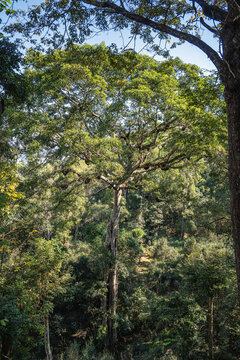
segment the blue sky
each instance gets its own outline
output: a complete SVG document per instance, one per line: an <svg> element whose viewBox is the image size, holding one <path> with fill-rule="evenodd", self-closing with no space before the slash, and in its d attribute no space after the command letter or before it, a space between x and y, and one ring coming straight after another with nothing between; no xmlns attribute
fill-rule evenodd
<svg viewBox="0 0 240 360"><path fill-rule="evenodd" d="M196 47L187 43L178 46L174 49L170 49L170 55L174 57L179 57L183 61L187 63L195 64L200 67L204 69L211 70L215 70L213 63L209 60L206 54ZM90 39L85 43L94 44L98 44L104 41L106 45L110 45L112 43L116 43L120 48L128 43L129 36L125 30L124 36L117 32L109 31L101 34ZM212 37L208 38L206 35L202 37L207 43L215 48L217 47L217 43ZM144 44L139 40L136 41L136 47L137 51L143 48ZM142 52L146 54L150 56L154 54L152 54L143 50Z"/></svg>
<svg viewBox="0 0 240 360"><path fill-rule="evenodd" d="M183 45L178 46L174 49L170 49L170 55L174 57L179 57L183 62L195 64L204 69L211 70L216 70L213 64L203 52L196 47L188 43L184 43ZM104 41L107 46L114 43L120 48L127 44L129 40L129 34L126 29L122 34L119 32L110 31L101 33L97 36L92 37L92 38L87 40L86 43L93 44L98 44ZM39 0L31 0L27 2L22 0L20 0L14 3L14 9L27 9L28 6L32 6L34 4L39 4L43 1ZM206 32L202 31L201 35L203 40L207 42L211 46L217 50L217 41L213 39L212 35L208 36ZM143 48L144 44L138 39L136 42L136 50L139 51ZM142 50L141 53L145 53L149 55L149 56L153 56L153 54L149 52ZM154 58L161 60L160 56ZM133 47L132 43L129 47Z"/></svg>

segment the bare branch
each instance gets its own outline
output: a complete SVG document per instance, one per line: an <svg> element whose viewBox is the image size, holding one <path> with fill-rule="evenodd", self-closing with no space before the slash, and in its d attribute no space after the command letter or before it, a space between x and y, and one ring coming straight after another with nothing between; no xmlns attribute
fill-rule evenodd
<svg viewBox="0 0 240 360"><path fill-rule="evenodd" d="M114 182L109 179L105 176L101 174L100 176L99 174L99 179L100 179L107 183L108 184L112 187L114 187Z"/></svg>
<svg viewBox="0 0 240 360"><path fill-rule="evenodd" d="M201 24L211 32L215 34L215 35L219 35L219 32L211 27L206 23L202 17L200 19Z"/></svg>
<svg viewBox="0 0 240 360"><path fill-rule="evenodd" d="M123 0L120 0L121 7L124 9L125 9L124 5Z"/></svg>

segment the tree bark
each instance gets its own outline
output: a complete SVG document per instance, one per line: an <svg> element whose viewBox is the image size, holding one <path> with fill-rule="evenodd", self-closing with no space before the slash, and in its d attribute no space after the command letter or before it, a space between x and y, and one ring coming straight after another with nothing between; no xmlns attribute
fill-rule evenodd
<svg viewBox="0 0 240 360"><path fill-rule="evenodd" d="M238 287L238 298L240 303L240 95L236 93L237 94L229 94L229 91L225 91L225 96L227 104L228 112L228 137L229 159L229 180L231 200L231 210L232 224L234 244L235 250L236 268ZM239 91L240 89L240 83L239 85Z"/></svg>
<svg viewBox="0 0 240 360"><path fill-rule="evenodd" d="M212 295L209 299L209 360L214 360L214 329L213 314L214 308L213 304L214 304L213 300L213 296Z"/></svg>
<svg viewBox="0 0 240 360"><path fill-rule="evenodd" d="M118 290L118 285L117 262L117 243L119 227L120 212L122 189L117 187L114 191L114 204L110 220L107 231L106 238L106 245L112 256L113 264L111 268L108 273L107 280L107 297L106 301L107 319L107 331L106 344L108 349L112 352L114 352L116 348L118 339L117 338L117 325L116 318L117 312Z"/></svg>
<svg viewBox="0 0 240 360"><path fill-rule="evenodd" d="M50 344L50 339L49 324L49 320L47 316L44 320L44 341L46 357L46 360L52 360L52 354Z"/></svg>
<svg viewBox="0 0 240 360"><path fill-rule="evenodd" d="M233 235L235 250L236 268L238 287L238 298L240 303L240 94L235 93L229 94L229 91L225 90L225 96L227 104L228 114L228 131L229 163L229 182L230 186L231 206L231 212ZM240 82L239 84L239 91L240 89Z"/></svg>
<svg viewBox="0 0 240 360"><path fill-rule="evenodd" d="M225 90L224 94L227 107L228 129L228 147L229 157L228 161L229 167L229 179L231 203L231 211L233 235L235 250L236 268L238 287L238 299L240 304L240 24L239 11L235 4L229 1L229 14L222 31L223 56L225 65L221 74L222 80L225 86Z"/></svg>

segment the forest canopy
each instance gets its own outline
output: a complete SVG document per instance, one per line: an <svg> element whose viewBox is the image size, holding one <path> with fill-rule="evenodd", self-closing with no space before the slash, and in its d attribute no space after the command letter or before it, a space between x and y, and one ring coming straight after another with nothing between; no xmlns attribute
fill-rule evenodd
<svg viewBox="0 0 240 360"><path fill-rule="evenodd" d="M237 359L239 352L237 339L239 332L236 283L229 211L229 196L227 174L227 144L226 113L222 86L213 73L208 75L193 65L184 64L179 58L160 62L131 51L119 53L102 45L71 45L66 50L57 49L47 54L31 49L24 58L24 70L20 76L25 91L22 98L10 93L5 100L5 110L1 116L2 152L1 162L9 166L1 168L1 192L0 303L0 319L1 359L115 359L226 359Z"/></svg>
<svg viewBox="0 0 240 360"><path fill-rule="evenodd" d="M240 69L240 1L182 0L108 0L49 0L14 11L12 2L3 0L0 4L1 19L0 60L0 220L0 358L16 360L144 359L179 360L239 360L240 249ZM185 41L199 49L210 59L217 72L208 73L169 56L169 50ZM126 46L120 49L114 43L108 49L104 44L79 46L93 35L111 30L119 31L123 38L127 32ZM144 43L152 56L163 55L166 60L159 62L148 56L134 53L140 41Z"/></svg>

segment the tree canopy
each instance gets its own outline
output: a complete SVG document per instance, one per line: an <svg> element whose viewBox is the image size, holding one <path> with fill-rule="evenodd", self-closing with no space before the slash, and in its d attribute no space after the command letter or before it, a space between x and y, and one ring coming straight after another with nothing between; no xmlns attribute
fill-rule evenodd
<svg viewBox="0 0 240 360"><path fill-rule="evenodd" d="M212 254L217 251L213 240L213 252L206 250L203 239L199 248L195 244L195 239L203 235L198 227L211 231L227 236L228 210L223 194L221 210L216 204L221 191L228 199L226 187L212 188L211 179L219 179L218 165L222 172L226 149L226 131L225 106L222 96L222 87L213 76L204 74L196 66L183 64L179 59L160 62L130 51L119 54L102 45L96 46L74 45L65 50L57 50L46 54L30 49L25 59L23 79L26 86L24 102L16 104L14 98L8 97L8 105L2 117L2 124L18 160L15 168L18 181L15 186L21 197L16 207L10 197L9 217L2 231L2 267L1 288L4 294L1 299L6 315L2 317L2 357L19 355L25 333L31 329L33 335L24 340L24 354L43 350L43 346L31 346L32 339L41 333L47 359L63 351L71 358L70 351L82 351L81 343L69 345L71 336L81 339L94 337L94 345L101 353L106 343L113 354L117 349L124 352L124 338L138 334L148 341L146 318L151 324L159 315L160 308L171 323L167 326L164 318L153 327L161 333L159 338L152 334L160 343L153 350L162 356L174 344L174 353L183 360L189 349L197 350L193 337L197 336L200 349L206 343L211 354L215 352L213 333L201 340L200 329L192 335L194 321L207 326L215 321L212 314L209 321L203 315L210 299L218 308L218 298L229 291L234 300L232 283L227 285L225 268L232 269L232 261L228 264L226 258L231 249L219 254L219 263L215 266ZM194 274L195 268L199 275L199 285L208 278L209 290L196 290ZM62 313L67 306L66 314L74 313L74 323L63 325L66 320ZM180 321L174 331L171 317L171 305ZM184 309L194 305L198 309L189 313L181 326ZM17 335L18 322L22 321L21 332ZM79 316L79 301L85 313ZM139 350L137 345L131 349L135 355ZM183 334L187 330L189 339L183 340ZM180 248L169 242L173 237ZM225 171L221 180L226 184ZM64 325L68 334L62 333ZM69 347L60 344L67 341Z"/></svg>
<svg viewBox="0 0 240 360"><path fill-rule="evenodd" d="M52 44L58 46L63 43L82 42L97 29L102 30L130 28L133 38L138 34L147 44L152 44L155 39L166 40L171 36L194 45L204 52L210 59L217 69L220 78L224 86L224 95L227 107L229 142L228 140L229 158L229 175L231 199L231 209L233 228L233 233L236 255L236 270L238 275L239 295L240 300L240 197L238 186L240 179L240 153L239 149L240 135L239 122L240 114L239 97L240 79L239 34L240 30L239 1L221 1L217 3L210 1L201 0L192 2L188 0L163 2L162 1L128 0L112 1L83 0L79 1L49 1L34 7L27 12L28 19L24 23L19 22L10 26L10 31L19 31L28 36L32 34L44 34L41 38L41 42L48 46ZM204 41L201 37L202 28L218 41L218 50ZM161 51L161 46L153 44L153 49ZM38 39L34 38L33 42L38 43Z"/></svg>
<svg viewBox="0 0 240 360"><path fill-rule="evenodd" d="M0 235L0 359L65 359L135 359L188 360L239 359L239 312L234 264L234 250L231 243L230 196L237 275L240 279L240 220L239 181L240 174L239 87L239 2L169 1L58 1L50 0L21 13L28 19L9 26L8 31L21 31L24 36L36 35L31 40L38 47L30 48L19 68L19 54L15 47L3 38L4 60L2 84L1 138ZM161 62L127 49L118 52L116 47L78 45L90 35L111 28L117 30L130 29L133 42L140 36L155 53L167 55L160 42L170 41L169 35L195 45L207 54L219 72L207 74L196 67L171 58ZM209 46L201 37L201 26L219 40L219 52ZM229 163L230 195L228 190L227 159ZM228 158L227 145L226 113L228 124Z"/></svg>

